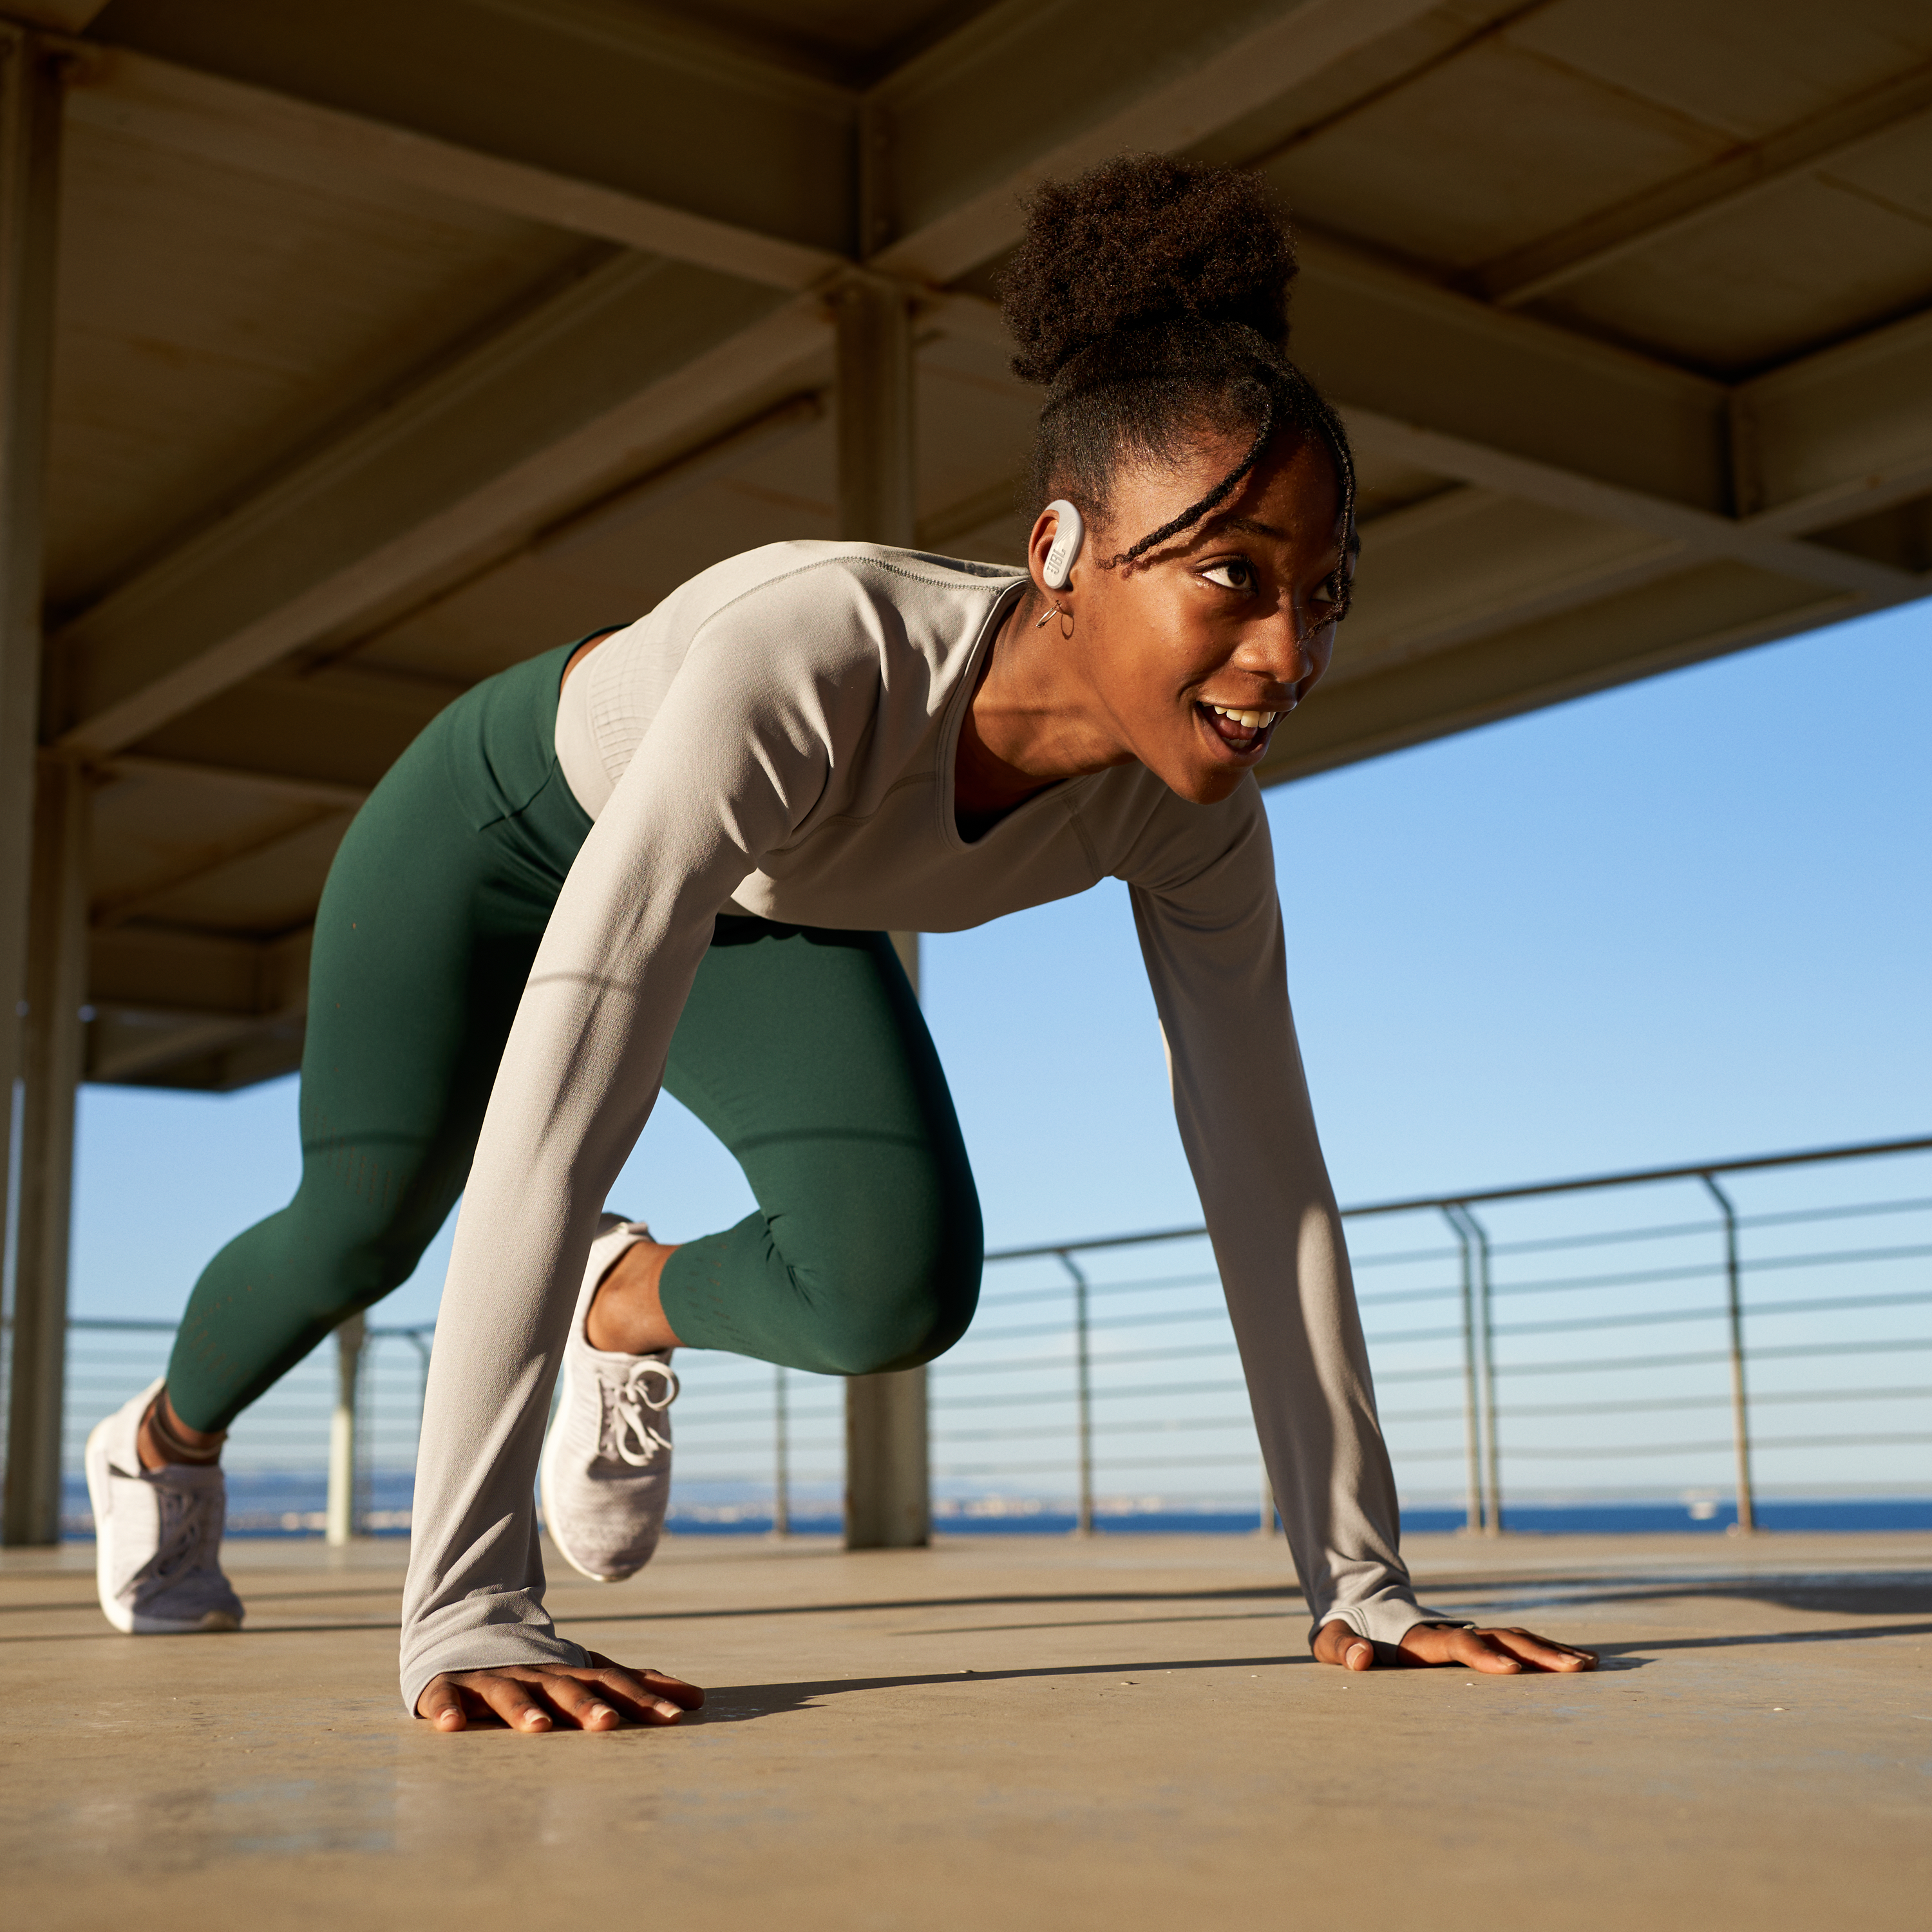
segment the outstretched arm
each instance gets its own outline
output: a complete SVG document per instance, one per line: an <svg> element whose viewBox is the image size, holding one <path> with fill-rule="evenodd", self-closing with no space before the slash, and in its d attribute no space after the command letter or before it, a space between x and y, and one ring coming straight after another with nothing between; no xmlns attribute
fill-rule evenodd
<svg viewBox="0 0 1932 1932"><path fill-rule="evenodd" d="M1399 1511L1391 1467L1378 1421L1341 1224L1315 1128L1290 1010L1272 847L1258 790L1250 784L1221 806L1165 807L1133 855L1130 876L1137 928L1170 1052L1176 1115L1208 1221L1243 1364L1264 1458L1310 1610L1316 1656L1360 1670L1378 1662L1468 1663L1483 1670L1585 1667L1558 1659L1583 1657L1521 1633L1472 1631L1419 1605L1399 1552Z"/></svg>
<svg viewBox="0 0 1932 1932"><path fill-rule="evenodd" d="M571 870L538 953L497 1072L458 1222L426 1394L401 1642L404 1703L446 1725L479 1706L515 1709L520 1724L593 1716L582 1698L608 1692L604 1708L668 1715L680 1703L676 1680L613 1679L554 1630L548 1613L532 1493L557 1360L598 1213L656 1098L670 1039L720 908L764 853L784 842L826 796L834 746L863 725L878 688L838 656L842 634L828 624L818 664L800 646L778 665L750 622L701 633Z"/></svg>

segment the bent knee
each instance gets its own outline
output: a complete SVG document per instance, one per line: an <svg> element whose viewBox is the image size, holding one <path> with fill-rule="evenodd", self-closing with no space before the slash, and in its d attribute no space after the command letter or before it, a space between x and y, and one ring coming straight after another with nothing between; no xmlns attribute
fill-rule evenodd
<svg viewBox="0 0 1932 1932"><path fill-rule="evenodd" d="M401 1216L330 1216L296 1212L277 1243L284 1274L318 1318L340 1320L386 1297L410 1277L428 1243L422 1230Z"/></svg>
<svg viewBox="0 0 1932 1932"><path fill-rule="evenodd" d="M977 1240L887 1270L856 1271L846 1277L848 1286L833 1308L826 1308L821 1344L830 1372L854 1376L902 1370L922 1365L945 1353L964 1334L976 1306L982 1262L981 1246Z"/></svg>

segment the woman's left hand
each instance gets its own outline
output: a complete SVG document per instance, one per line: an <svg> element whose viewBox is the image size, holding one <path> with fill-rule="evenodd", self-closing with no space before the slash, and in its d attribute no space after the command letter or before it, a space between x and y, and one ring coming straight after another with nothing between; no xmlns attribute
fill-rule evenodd
<svg viewBox="0 0 1932 1932"><path fill-rule="evenodd" d="M1571 1672L1594 1670L1599 1661L1596 1653L1562 1645L1518 1628L1468 1628L1419 1623L1409 1629L1392 1652L1385 1646L1379 1658L1376 1647L1340 1622L1330 1622L1319 1630L1312 1647L1316 1660L1356 1671L1369 1670L1383 1660L1406 1667L1457 1665L1491 1674L1506 1675L1532 1672Z"/></svg>

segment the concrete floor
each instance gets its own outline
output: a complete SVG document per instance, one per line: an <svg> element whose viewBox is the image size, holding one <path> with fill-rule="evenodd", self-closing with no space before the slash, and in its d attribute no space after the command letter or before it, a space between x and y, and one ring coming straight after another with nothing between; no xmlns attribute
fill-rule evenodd
<svg viewBox="0 0 1932 1932"><path fill-rule="evenodd" d="M438 1736L402 1718L392 1685L400 1546L231 1545L251 1619L241 1636L134 1640L109 1632L92 1603L89 1547L8 1554L0 1564L0 1659L6 1720L0 1910L25 1928L526 1927L583 1922L669 1929L962 1928L1926 1928L1932 1925L1932 1537L1412 1539L1431 1601L1601 1648L1605 1668L1592 1678L1480 1679L1460 1670L1349 1676L1310 1664L1281 1548L1236 1538L962 1538L925 1552L848 1555L823 1543L674 1539L645 1577L612 1588L560 1582L551 1601L572 1633L625 1660L674 1670L710 1689L704 1717L675 1731Z"/></svg>

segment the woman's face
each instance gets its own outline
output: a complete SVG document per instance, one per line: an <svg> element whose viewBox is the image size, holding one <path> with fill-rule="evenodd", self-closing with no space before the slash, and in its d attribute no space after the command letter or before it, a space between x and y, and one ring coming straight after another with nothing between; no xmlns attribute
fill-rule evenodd
<svg viewBox="0 0 1932 1932"><path fill-rule="evenodd" d="M1210 438L1180 463L1122 470L1114 478L1110 529L1090 530L1067 591L1045 592L1040 575L1056 520L1043 514L1034 530L1030 557L1036 587L1068 614L1072 632L1063 644L1086 685L1088 717L1117 742L1120 760L1137 760L1182 797L1203 804L1225 800L1263 758L1280 719L1306 695L1328 666L1349 572L1335 460L1319 439L1280 440L1229 500L1196 526L1132 562L1106 570L1102 563L1204 494L1241 459L1246 443Z"/></svg>

